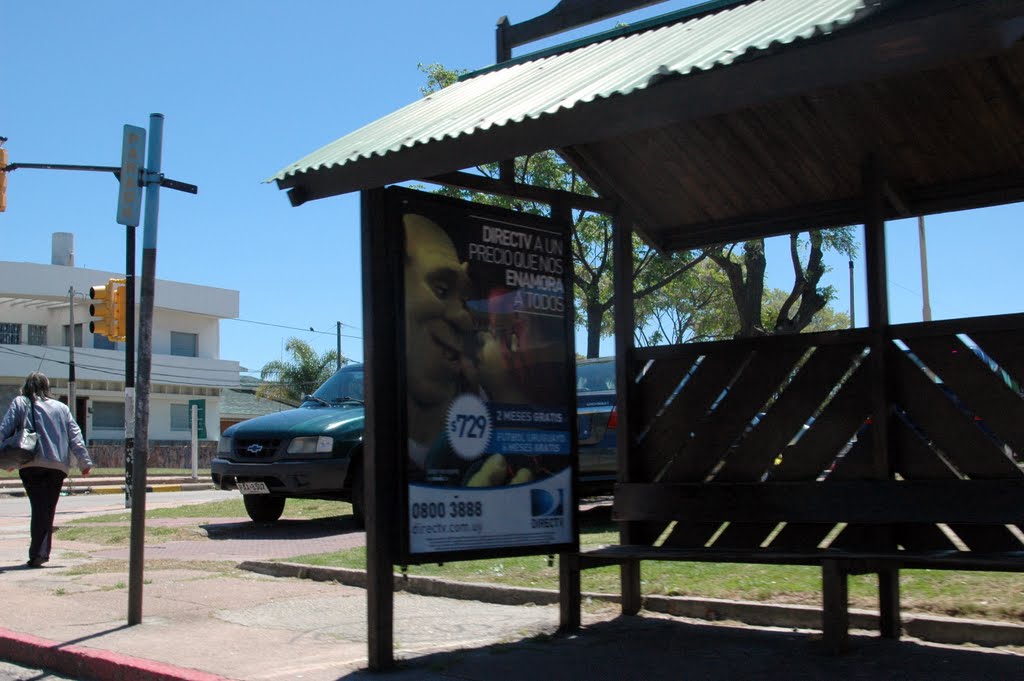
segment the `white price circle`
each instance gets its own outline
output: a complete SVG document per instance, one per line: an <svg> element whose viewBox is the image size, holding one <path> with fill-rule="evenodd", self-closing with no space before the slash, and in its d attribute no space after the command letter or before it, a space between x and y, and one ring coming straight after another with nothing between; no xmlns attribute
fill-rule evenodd
<svg viewBox="0 0 1024 681"><path fill-rule="evenodd" d="M486 449L492 436L492 425L489 411L482 399L472 393L463 393L454 399L448 410L447 433L449 442L454 452L463 460L470 461L477 459Z"/></svg>

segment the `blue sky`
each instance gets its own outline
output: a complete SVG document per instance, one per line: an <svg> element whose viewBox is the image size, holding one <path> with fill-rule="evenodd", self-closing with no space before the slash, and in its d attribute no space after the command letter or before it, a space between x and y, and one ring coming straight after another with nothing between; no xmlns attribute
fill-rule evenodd
<svg viewBox="0 0 1024 681"><path fill-rule="evenodd" d="M160 201L157 277L240 291L240 319L221 323L221 356L254 371L282 354L285 341L295 335L322 351L335 348L336 322L343 322L343 354L359 361L363 356L358 196L346 195L291 208L285 194L263 181L296 159L418 98L424 79L416 64L439 62L453 68L478 68L494 61L494 24L505 13L516 23L548 10L555 0L381 0L372 4L352 0L240 1L153 3L0 0L5 57L0 90L0 135L6 136L10 162L119 165L123 124L147 127L152 111L165 114L163 166L165 176L200 186L198 196L162 189ZM0 214L0 261L49 262L52 232L73 232L78 267L123 272L125 228L115 222L117 183L110 174L23 169L9 177L7 213ZM927 220L931 302L934 319L1018 311L1021 206L931 217ZM889 223L889 280L893 323L921 319L921 286L916 219ZM791 279L785 246L769 246L769 285L785 287ZM836 309L848 310L849 290L846 258L832 257L830 279L837 289ZM862 255L854 266L857 325L865 323ZM618 20L650 16L694 3L668 2Z"/></svg>

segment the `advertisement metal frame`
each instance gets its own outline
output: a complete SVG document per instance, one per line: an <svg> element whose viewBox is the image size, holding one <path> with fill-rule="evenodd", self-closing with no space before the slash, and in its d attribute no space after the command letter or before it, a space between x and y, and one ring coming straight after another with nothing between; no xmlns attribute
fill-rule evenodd
<svg viewBox="0 0 1024 681"><path fill-rule="evenodd" d="M560 387L564 396L556 408L546 409L526 403L522 412L537 418L559 413L564 414L564 427L539 431L541 440L558 440L558 444L532 446L565 448L567 453L558 455L568 462L557 479L566 483L563 518L569 527L560 526L551 542L504 543L502 534L488 536L486 545L444 550L413 548L410 511L409 416L406 399L399 397L394 405L400 432L395 437L393 469L397 473L398 499L398 564L405 565L531 555L551 555L578 550L578 457L576 423L574 312L572 283L571 222L392 186L381 192L382 215L386 224L375 226L386 235L388 259L374 266L393 273L397 293L395 373L396 396L406 396L409 390L407 344L410 340L405 321L407 304L405 292L406 236L403 215L425 216L434 227L440 227L460 250L467 247L465 236L469 229L493 224L527 233L531 230L557 235L562 249L557 255L561 266L562 307L559 320L547 319L548 330L557 328L560 337L555 345L561 371L546 377L555 382L555 395ZM452 503L461 494L474 494L508 499L512 485L478 491L463 485L437 485L412 481ZM548 499L543 490L530 490L531 498ZM494 277L493 266L479 265L484 268ZM541 481L524 487L543 487ZM469 257L462 264L468 271ZM494 430L508 435L509 430ZM488 452L480 458L494 456ZM491 412L491 402L485 401Z"/></svg>

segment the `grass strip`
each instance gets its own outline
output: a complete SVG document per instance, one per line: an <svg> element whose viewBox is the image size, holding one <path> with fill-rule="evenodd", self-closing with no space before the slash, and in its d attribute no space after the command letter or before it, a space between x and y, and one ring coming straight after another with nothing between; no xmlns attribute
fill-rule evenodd
<svg viewBox="0 0 1024 681"><path fill-rule="evenodd" d="M646 561L642 565L643 592L650 595L683 596L792 604L821 605L821 571L818 567L747 564ZM904 611L1024 623L1024 573L923 570L905 570L901 572L901 603ZM543 555L407 566L408 574L456 581L551 589L558 589L558 562ZM128 544L130 511L74 520L60 527L59 540L86 541L107 546ZM147 509L147 518L247 518L241 497L235 496L227 500L169 508ZM328 519L351 514L350 506L340 501L288 500L283 517L293 519ZM317 566L366 569L366 550L363 546L344 551L291 557L285 561ZM583 591L614 594L619 593L619 574L616 566L583 571L581 580ZM877 583L873 575L858 575L849 578L850 603L853 608L877 609ZM615 525L609 522L595 522L582 525L580 539L582 549L617 543L618 537ZM146 543L184 539L205 539L199 522L181 527L147 527Z"/></svg>

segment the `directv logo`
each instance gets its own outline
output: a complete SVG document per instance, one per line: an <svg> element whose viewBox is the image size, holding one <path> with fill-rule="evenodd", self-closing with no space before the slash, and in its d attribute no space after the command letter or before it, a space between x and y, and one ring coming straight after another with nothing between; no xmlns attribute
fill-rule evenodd
<svg viewBox="0 0 1024 681"><path fill-rule="evenodd" d="M531 489L531 513L533 517L531 523L532 527L562 527L564 523L564 489L560 488L553 491L538 489Z"/></svg>

